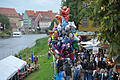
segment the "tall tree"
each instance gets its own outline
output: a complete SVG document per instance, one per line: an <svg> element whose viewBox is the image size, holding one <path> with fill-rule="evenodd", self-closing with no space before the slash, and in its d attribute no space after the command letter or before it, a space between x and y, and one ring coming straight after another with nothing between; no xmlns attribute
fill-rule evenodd
<svg viewBox="0 0 120 80"><path fill-rule="evenodd" d="M89 4L89 10L87 11L86 12L87 15L91 16L91 18L95 23L96 24L99 26L100 26L100 32L99 30L100 34L99 39L104 43L108 42L109 44L109 56L112 57L118 55L119 55L119 57L118 57L116 61L119 62L120 62L120 57L119 53L120 55L120 0L97 0L95 1L90 1Z"/></svg>
<svg viewBox="0 0 120 80"><path fill-rule="evenodd" d="M0 14L0 22L2 23L2 27L6 26L5 27L5 29L10 29L10 23L8 17L4 15Z"/></svg>
<svg viewBox="0 0 120 80"><path fill-rule="evenodd" d="M54 26L54 22L56 22L57 26L58 24L56 19L53 19L49 28L49 30L52 30Z"/></svg>

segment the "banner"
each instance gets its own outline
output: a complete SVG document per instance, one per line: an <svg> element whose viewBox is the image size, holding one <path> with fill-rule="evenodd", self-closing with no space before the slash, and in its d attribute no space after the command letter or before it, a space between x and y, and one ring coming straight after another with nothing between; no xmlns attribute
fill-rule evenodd
<svg viewBox="0 0 120 80"><path fill-rule="evenodd" d="M77 32L77 35L82 35L91 36L95 34L94 32Z"/></svg>
<svg viewBox="0 0 120 80"><path fill-rule="evenodd" d="M93 54L98 54L99 50L99 47L93 47Z"/></svg>

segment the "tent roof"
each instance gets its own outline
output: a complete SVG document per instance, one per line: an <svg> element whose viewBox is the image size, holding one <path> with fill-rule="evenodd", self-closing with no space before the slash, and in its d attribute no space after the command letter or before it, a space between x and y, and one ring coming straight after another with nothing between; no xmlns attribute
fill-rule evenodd
<svg viewBox="0 0 120 80"><path fill-rule="evenodd" d="M97 46L92 45L91 45L82 46L85 48L88 49L94 49L92 48ZM98 49L99 48L100 48L102 47L98 47Z"/></svg>
<svg viewBox="0 0 120 80"><path fill-rule="evenodd" d="M1 61L0 62L0 80L7 80L11 78L11 77L15 75L15 74L18 70L18 69L13 67L12 65L8 65L8 64Z"/></svg>
<svg viewBox="0 0 120 80"><path fill-rule="evenodd" d="M1 61L8 64L8 65L12 65L14 67L18 69L22 69L27 63L24 61L20 59L13 56L10 56L6 58Z"/></svg>
<svg viewBox="0 0 120 80"><path fill-rule="evenodd" d="M97 45L101 42L96 40L98 39L92 39L90 40L85 42L81 42L81 44L92 45L98 46Z"/></svg>
<svg viewBox="0 0 120 80"><path fill-rule="evenodd" d="M85 47L87 49L93 49L93 47L97 47L97 45L101 42L96 40L98 39L92 39L89 41L85 42L81 42L81 44L87 44L82 47ZM94 42L94 43L93 44L93 42Z"/></svg>
<svg viewBox="0 0 120 80"><path fill-rule="evenodd" d="M0 61L0 80L5 80L10 79L13 75L14 77L15 73L19 70L17 69L22 69L27 63L24 61L20 59L13 56L8 56L10 57L4 58L4 59Z"/></svg>

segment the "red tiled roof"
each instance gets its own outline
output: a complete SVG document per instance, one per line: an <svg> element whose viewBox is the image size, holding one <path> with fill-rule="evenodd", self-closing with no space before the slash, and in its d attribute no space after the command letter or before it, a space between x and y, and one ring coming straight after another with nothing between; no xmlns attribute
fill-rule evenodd
<svg viewBox="0 0 120 80"><path fill-rule="evenodd" d="M19 13L19 17L22 21L23 17L23 13L22 15L20 14Z"/></svg>
<svg viewBox="0 0 120 80"><path fill-rule="evenodd" d="M51 20L55 18L55 15L57 15L57 13L53 13L50 9L50 11L37 11L35 14L36 18L37 17L39 13L43 18L47 17Z"/></svg>
<svg viewBox="0 0 120 80"><path fill-rule="evenodd" d="M1 8L0 6L0 14L1 14L11 17L19 17L19 16L15 9L13 8Z"/></svg>
<svg viewBox="0 0 120 80"><path fill-rule="evenodd" d="M34 16L34 14L35 14L33 10L26 10L27 15L30 17L30 16Z"/></svg>
<svg viewBox="0 0 120 80"><path fill-rule="evenodd" d="M28 17L32 18L32 21L40 21L38 20L45 21L52 21L55 17L56 14L57 16L57 13L53 13L52 10L46 11L38 11L34 12L33 10L26 10L25 12L27 13ZM41 16L39 16L40 13ZM23 15L24 15L24 14L23 13Z"/></svg>

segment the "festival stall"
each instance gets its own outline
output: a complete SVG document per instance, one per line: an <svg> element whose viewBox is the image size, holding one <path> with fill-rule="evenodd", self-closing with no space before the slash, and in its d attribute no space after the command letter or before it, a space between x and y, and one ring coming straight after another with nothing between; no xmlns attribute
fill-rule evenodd
<svg viewBox="0 0 120 80"><path fill-rule="evenodd" d="M12 77L17 73L18 69L12 66L13 65L9 65L6 63L2 62L2 59L0 62L0 80L7 80L11 78Z"/></svg>
<svg viewBox="0 0 120 80"><path fill-rule="evenodd" d="M81 40L84 41L88 39L88 38L92 39L90 38L95 35L95 32L86 32L80 31L82 32L77 32L76 31L77 35L81 36Z"/></svg>
<svg viewBox="0 0 120 80"><path fill-rule="evenodd" d="M97 47L97 45L101 42L96 39L92 39L86 42L81 42L81 46L82 44L84 48L88 49L92 49L92 47ZM99 47L98 46L98 48L99 48Z"/></svg>
<svg viewBox="0 0 120 80"><path fill-rule="evenodd" d="M24 68L24 67L27 63L27 62L13 56L10 56L6 58L0 61L2 61L2 62L12 66L20 70L20 69Z"/></svg>
<svg viewBox="0 0 120 80"><path fill-rule="evenodd" d="M27 63L24 61L20 59L13 56L8 56L8 57L3 59L3 60L0 61L0 80L7 80L12 78L18 71L19 69L20 71L23 67L24 69L24 67Z"/></svg>

